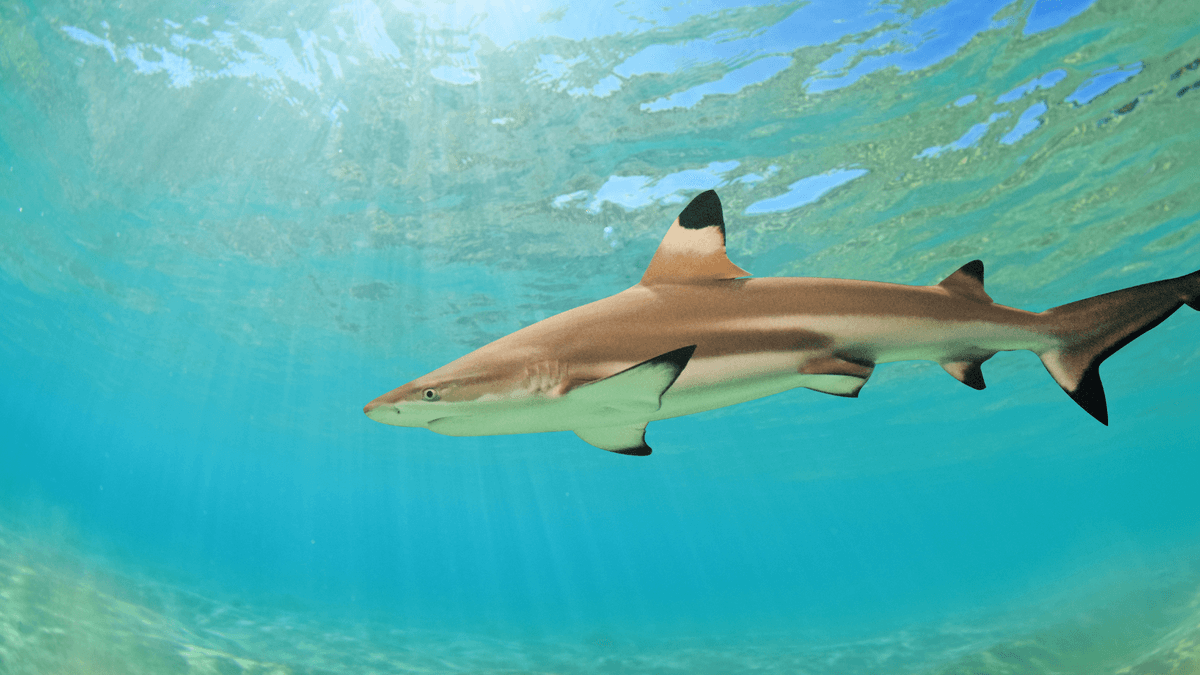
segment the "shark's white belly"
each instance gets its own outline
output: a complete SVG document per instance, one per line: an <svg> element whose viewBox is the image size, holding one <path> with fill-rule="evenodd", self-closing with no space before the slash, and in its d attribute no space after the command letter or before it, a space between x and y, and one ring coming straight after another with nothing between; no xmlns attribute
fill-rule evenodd
<svg viewBox="0 0 1200 675"><path fill-rule="evenodd" d="M651 416L650 420L664 419L701 412L765 397L800 387L808 387L831 393L842 394L849 393L861 385L861 379L839 375L812 374L804 375L799 372L803 363L815 355L793 352L760 352L713 358L693 359L670 389L662 396L662 408Z"/></svg>

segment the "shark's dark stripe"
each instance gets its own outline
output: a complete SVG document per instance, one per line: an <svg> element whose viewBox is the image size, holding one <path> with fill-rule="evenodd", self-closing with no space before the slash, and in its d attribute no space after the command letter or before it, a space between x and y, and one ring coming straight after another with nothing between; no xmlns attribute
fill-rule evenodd
<svg viewBox="0 0 1200 675"><path fill-rule="evenodd" d="M679 215L678 219L681 227L687 229L701 229L715 225L720 228L723 237L725 232L722 207L719 198L714 190L708 190L695 197Z"/></svg>

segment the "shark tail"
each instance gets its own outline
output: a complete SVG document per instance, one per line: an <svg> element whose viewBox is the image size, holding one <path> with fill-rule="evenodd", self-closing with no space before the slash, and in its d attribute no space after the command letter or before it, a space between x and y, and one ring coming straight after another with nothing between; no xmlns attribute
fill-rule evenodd
<svg viewBox="0 0 1200 675"><path fill-rule="evenodd" d="M1067 304L1047 310L1042 316L1049 321L1054 344L1038 355L1054 379L1075 402L1101 423L1108 425L1107 403L1098 370L1103 361L1139 336L1158 325L1185 304L1200 311L1200 270L1186 276L1145 284Z"/></svg>

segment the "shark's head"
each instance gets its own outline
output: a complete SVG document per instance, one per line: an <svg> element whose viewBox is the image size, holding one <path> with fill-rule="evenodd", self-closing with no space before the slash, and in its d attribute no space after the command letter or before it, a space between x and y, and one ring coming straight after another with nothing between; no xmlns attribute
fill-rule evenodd
<svg viewBox="0 0 1200 675"><path fill-rule="evenodd" d="M687 365L698 347L689 335L675 335L665 329L660 337L641 325L631 332L631 321L644 323L646 307L666 291L653 290L683 284L708 284L750 276L726 256L724 219L719 198L711 189L693 199L669 229L639 284L619 294L539 321L487 345L447 365L375 399L363 408L368 418L394 426L423 427L444 435L470 436L571 430L592 445L621 454L645 455L650 452L644 441L645 425L661 411L663 396Z"/></svg>
<svg viewBox="0 0 1200 675"><path fill-rule="evenodd" d="M511 360L484 348L378 397L364 407L364 413L373 420L394 426L423 427L447 435L475 435L479 433L497 433L490 430L511 416L514 407L536 407L539 398L538 383L523 366Z"/></svg>
<svg viewBox="0 0 1200 675"><path fill-rule="evenodd" d="M391 425L413 427L427 427L431 421L444 417L449 414L453 403L453 394L457 394L459 389L456 382L436 379L425 376L404 385L373 400L364 407L364 413L373 420Z"/></svg>

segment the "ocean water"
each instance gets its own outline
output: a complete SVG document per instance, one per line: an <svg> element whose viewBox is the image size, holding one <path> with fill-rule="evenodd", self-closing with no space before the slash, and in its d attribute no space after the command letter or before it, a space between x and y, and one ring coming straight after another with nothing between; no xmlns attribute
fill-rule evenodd
<svg viewBox="0 0 1200 675"><path fill-rule="evenodd" d="M690 197L714 187L724 203L730 259L758 276L819 276L930 284L979 257L996 302L1032 310L1200 269L1200 29L1194 1L1051 0L572 2L330 2L10 0L0 12L0 674L614 673L1200 674L1200 447L1194 418L1200 379L1200 316L1186 307L1104 363L1111 427L1100 426L1062 393L1032 353L1002 353L985 365L988 389L974 392L923 361L881 365L856 401L801 390L649 426L647 458L605 454L568 433L458 439L373 423L360 410L371 399L521 326L636 284L667 227Z"/></svg>

